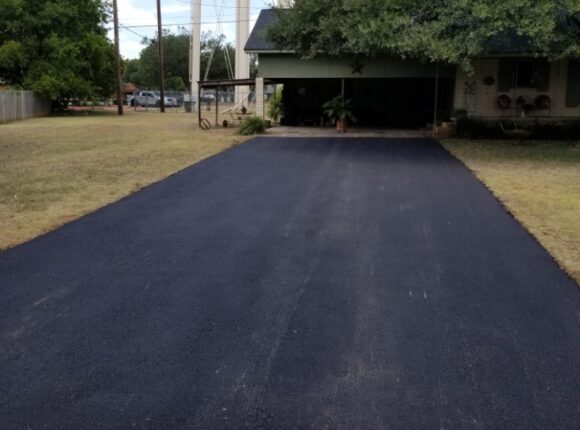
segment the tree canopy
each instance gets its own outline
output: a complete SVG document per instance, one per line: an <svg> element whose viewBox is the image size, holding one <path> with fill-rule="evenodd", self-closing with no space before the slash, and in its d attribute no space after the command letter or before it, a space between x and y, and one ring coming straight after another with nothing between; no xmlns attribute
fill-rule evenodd
<svg viewBox="0 0 580 430"><path fill-rule="evenodd" d="M182 28L178 33L165 32L163 36L165 84L167 89L183 91L189 81L189 54L191 33ZM230 73L234 73L235 50L231 43L226 42L224 36L218 36L210 32L203 32L201 43L201 70L203 79L211 56L211 66L208 71L208 79L230 79ZM141 51L139 59L129 60L126 64L124 79L143 88L156 89L159 85L158 38L144 40L145 48ZM232 69L230 72L226 58L226 51L232 63Z"/></svg>
<svg viewBox="0 0 580 430"><path fill-rule="evenodd" d="M484 53L491 38L511 34L529 41L531 53L555 59L566 57L580 57L580 1L575 0L339 0L296 0L293 8L279 11L279 21L267 31L267 37L282 49L291 50L304 57L313 57L322 54L334 56L349 54L372 56L390 54L458 64L469 70L473 58Z"/></svg>
<svg viewBox="0 0 580 430"><path fill-rule="evenodd" d="M176 34L166 30L163 35L165 87L171 90L183 91L189 83L189 56L191 33L184 29L180 29ZM235 74L235 48L231 43L226 41L225 36L213 34L210 30L203 33L201 39L201 80L231 79ZM159 88L159 82L158 37L143 40L145 47L141 52L139 58L126 61L125 66L124 81L133 83L142 88L155 89ZM251 67L252 77L256 74L256 63L252 60ZM231 70L227 60L228 56L231 61ZM211 66L208 68L211 60Z"/></svg>
<svg viewBox="0 0 580 430"><path fill-rule="evenodd" d="M89 98L110 95L114 89L114 47L107 37L106 23L109 13L108 3L103 0L0 0L0 77L10 85L35 91L51 99L68 98Z"/></svg>

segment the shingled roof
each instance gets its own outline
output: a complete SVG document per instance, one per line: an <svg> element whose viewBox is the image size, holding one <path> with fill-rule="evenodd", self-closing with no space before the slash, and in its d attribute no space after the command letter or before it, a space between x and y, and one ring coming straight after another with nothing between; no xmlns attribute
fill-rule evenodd
<svg viewBox="0 0 580 430"><path fill-rule="evenodd" d="M506 31L495 35L490 38L485 51L489 55L493 54L504 55L520 55L533 52L533 44L531 39L519 35L514 31Z"/></svg>
<svg viewBox="0 0 580 430"><path fill-rule="evenodd" d="M277 21L277 11L274 9L263 9L258 18L251 34L245 46L245 51L251 52L270 51L279 51L276 47L274 43L270 41L266 38L265 31Z"/></svg>

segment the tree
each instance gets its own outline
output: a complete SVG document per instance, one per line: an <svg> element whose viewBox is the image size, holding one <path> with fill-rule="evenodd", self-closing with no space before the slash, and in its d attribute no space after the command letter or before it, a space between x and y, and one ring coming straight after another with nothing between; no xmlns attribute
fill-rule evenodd
<svg viewBox="0 0 580 430"><path fill-rule="evenodd" d="M10 85L35 91L54 100L65 98L91 98L110 95L114 89L114 51L112 43L108 40L105 26L110 10L108 3L103 0L0 0L0 76Z"/></svg>
<svg viewBox="0 0 580 430"><path fill-rule="evenodd" d="M184 29L180 29L177 34L167 31L163 34L166 89L183 91L189 82L189 55L191 34ZM207 70L207 79L228 79L234 71L235 48L229 43L225 42L224 36L217 36L210 32L203 32L201 46L201 60L202 80ZM147 46L141 51L139 59L126 61L125 80L132 82L143 88L155 89L159 87L158 37L154 39L145 39L144 42ZM230 70L227 60L229 55L232 65ZM211 59L211 67L206 70Z"/></svg>
<svg viewBox="0 0 580 430"><path fill-rule="evenodd" d="M124 82L128 82L137 83L140 79L140 63L139 59L129 59L123 61L123 78Z"/></svg>
<svg viewBox="0 0 580 430"><path fill-rule="evenodd" d="M267 31L267 36L281 48L293 50L303 57L313 57L324 53L331 56L350 55L365 55L372 56L390 54L461 65L466 69L470 69L473 58L484 53L489 42L495 38L514 36L529 40L533 54L547 56L552 59L567 57L580 57L580 2L575 0L341 0L297 0L291 10L279 10L279 21Z"/></svg>

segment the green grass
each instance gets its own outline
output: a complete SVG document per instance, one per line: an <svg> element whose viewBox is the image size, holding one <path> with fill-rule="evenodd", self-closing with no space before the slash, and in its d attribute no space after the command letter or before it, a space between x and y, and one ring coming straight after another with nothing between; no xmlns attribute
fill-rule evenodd
<svg viewBox="0 0 580 430"><path fill-rule="evenodd" d="M218 129L207 132L197 129L195 115L180 113L136 112L129 111L123 118L110 113L99 113L91 116L37 119L0 125L0 237L0 250L21 243L119 199L205 158L225 149L242 140L233 129Z"/></svg>
<svg viewBox="0 0 580 430"><path fill-rule="evenodd" d="M548 142L535 141L519 144L508 141L472 141L451 139L442 142L445 147L472 169L475 173L498 198L513 215L529 230L570 275L580 282L580 143Z"/></svg>

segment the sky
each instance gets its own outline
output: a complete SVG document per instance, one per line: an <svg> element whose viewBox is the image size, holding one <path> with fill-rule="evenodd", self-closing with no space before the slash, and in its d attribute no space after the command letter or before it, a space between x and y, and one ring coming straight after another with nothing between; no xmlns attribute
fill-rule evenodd
<svg viewBox="0 0 580 430"><path fill-rule="evenodd" d="M142 43L143 37L155 37L157 18L156 11L156 0L118 0L120 29L120 43L121 53L124 58L138 58L140 51L145 47ZM211 31L224 34L229 41L235 41L235 24L236 0L202 0L202 31ZM176 31L179 26L171 24L180 24L190 30L191 26L191 0L161 0L162 16L164 28ZM261 9L268 8L272 0L251 0L250 9L251 20L250 24L252 28ZM218 31L217 27L218 15L222 5L224 6L221 15L222 31ZM113 38L112 29L109 36ZM149 27L134 27L136 26L151 26Z"/></svg>

